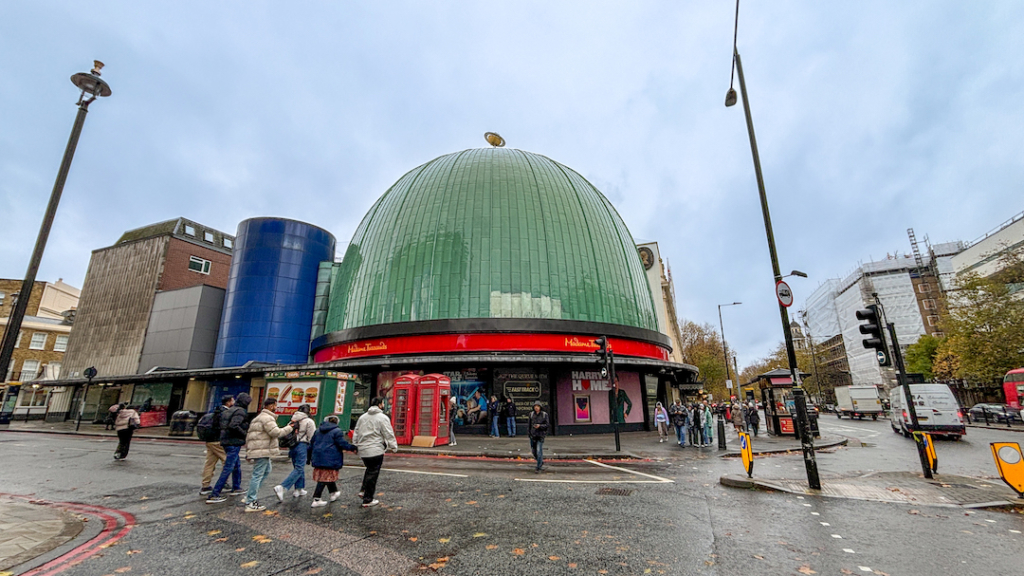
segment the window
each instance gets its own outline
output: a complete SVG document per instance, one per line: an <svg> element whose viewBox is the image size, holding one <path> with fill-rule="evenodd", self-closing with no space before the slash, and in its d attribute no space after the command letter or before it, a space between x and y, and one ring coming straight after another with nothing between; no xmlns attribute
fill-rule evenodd
<svg viewBox="0 0 1024 576"><path fill-rule="evenodd" d="M224 238L223 240L223 244L225 248L233 248L233 244L232 240L228 238ZM2 295L0 295L0 299L2 299Z"/></svg>
<svg viewBox="0 0 1024 576"><path fill-rule="evenodd" d="M936 304L934 300L929 299L923 301L924 307L924 309L929 310L933 310L936 308Z"/></svg>
<svg viewBox="0 0 1024 576"><path fill-rule="evenodd" d="M25 360L22 366L22 370L20 380L24 382L26 381L30 381L36 378L39 368L40 362L37 360Z"/></svg>
<svg viewBox="0 0 1024 576"><path fill-rule="evenodd" d="M58 335L56 337L53 350L56 352L66 352L69 336L65 335Z"/></svg>
<svg viewBox="0 0 1024 576"><path fill-rule="evenodd" d="M214 239L214 234L208 231L204 233L204 239L206 242L213 243L215 238Z"/></svg>
<svg viewBox="0 0 1024 576"><path fill-rule="evenodd" d="M19 331L17 339L15 344L15 348L16 348L20 347L23 335L23 331Z"/></svg>
<svg viewBox="0 0 1024 576"><path fill-rule="evenodd" d="M185 225L185 234L189 236L195 237L196 233L194 226L189 225Z"/></svg>
<svg viewBox="0 0 1024 576"><path fill-rule="evenodd" d="M0 306L2 306L3 305L6 294L4 292L0 292Z"/></svg>
<svg viewBox="0 0 1024 576"><path fill-rule="evenodd" d="M921 283L920 285L919 283L919 292L921 293L925 293L930 292L931 288L930 284L925 283Z"/></svg>
<svg viewBox="0 0 1024 576"><path fill-rule="evenodd" d="M928 325L930 326L934 326L938 325L939 321L939 316L935 315L930 315L926 318L928 318Z"/></svg>
<svg viewBox="0 0 1024 576"><path fill-rule="evenodd" d="M47 335L46 333L33 333L30 342L29 349L34 350L44 350L46 345Z"/></svg>
<svg viewBox="0 0 1024 576"><path fill-rule="evenodd" d="M24 390L23 390L18 399L18 407L38 407L45 406L48 392L45 388L34 388L30 387Z"/></svg>
<svg viewBox="0 0 1024 576"><path fill-rule="evenodd" d="M204 274L210 274L211 262L207 260L194 256L190 256L188 267L191 270Z"/></svg>

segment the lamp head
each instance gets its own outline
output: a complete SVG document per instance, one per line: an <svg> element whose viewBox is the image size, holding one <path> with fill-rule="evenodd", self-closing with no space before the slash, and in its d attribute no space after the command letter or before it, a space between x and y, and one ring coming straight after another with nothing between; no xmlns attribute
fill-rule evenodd
<svg viewBox="0 0 1024 576"><path fill-rule="evenodd" d="M806 273L796 270L792 270L790 274L790 276L795 276L799 277L806 278L808 277Z"/></svg>
<svg viewBox="0 0 1024 576"><path fill-rule="evenodd" d="M730 88L727 92L725 99L725 107L731 107L737 103L737 94L734 88Z"/></svg>
<svg viewBox="0 0 1024 576"><path fill-rule="evenodd" d="M105 97L110 96L112 92L108 84L100 78L100 71L105 65L100 61L94 59L94 66L90 73L76 73L71 78L72 83L85 93L87 93L94 97Z"/></svg>

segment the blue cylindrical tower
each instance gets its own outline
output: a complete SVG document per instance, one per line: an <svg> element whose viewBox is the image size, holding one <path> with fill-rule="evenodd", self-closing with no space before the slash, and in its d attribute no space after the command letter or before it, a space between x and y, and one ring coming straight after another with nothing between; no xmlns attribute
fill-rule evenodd
<svg viewBox="0 0 1024 576"><path fill-rule="evenodd" d="M215 367L240 366L249 361L280 363L304 363L308 361L309 346L319 265L324 261L333 261L335 250L335 236L320 228L306 223L280 218L251 218L240 223L237 230L214 363Z"/></svg>

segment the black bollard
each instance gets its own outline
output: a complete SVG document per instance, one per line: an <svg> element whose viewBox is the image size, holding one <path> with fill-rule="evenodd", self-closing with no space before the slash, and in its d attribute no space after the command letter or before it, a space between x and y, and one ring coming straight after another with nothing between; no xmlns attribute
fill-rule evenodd
<svg viewBox="0 0 1024 576"><path fill-rule="evenodd" d="M723 414L719 411L717 423L718 437L718 450L726 450L725 423Z"/></svg>

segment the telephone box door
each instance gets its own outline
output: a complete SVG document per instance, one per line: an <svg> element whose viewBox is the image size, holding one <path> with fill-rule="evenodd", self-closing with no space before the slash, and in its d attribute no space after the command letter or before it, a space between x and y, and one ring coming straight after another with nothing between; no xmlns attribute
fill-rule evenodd
<svg viewBox="0 0 1024 576"><path fill-rule="evenodd" d="M415 420L417 399L417 388L416 384L417 376L409 375L400 377L395 380L393 391L394 395L394 404L392 410L392 425L395 433L397 444L402 445L408 445L412 443L415 432L416 424Z"/></svg>

